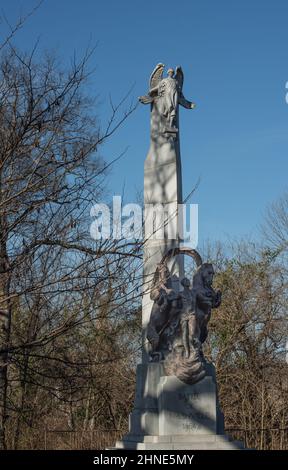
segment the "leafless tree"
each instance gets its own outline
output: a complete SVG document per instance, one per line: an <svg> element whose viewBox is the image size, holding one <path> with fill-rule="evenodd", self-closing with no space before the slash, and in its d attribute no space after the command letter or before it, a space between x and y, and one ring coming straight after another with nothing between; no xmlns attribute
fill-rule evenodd
<svg viewBox="0 0 288 470"><path fill-rule="evenodd" d="M210 335L207 347L210 358L215 362L221 402L226 420L227 433L235 433L235 437L245 440L247 446L260 449L283 448L284 444L281 440L285 435L285 446L288 447L287 416L287 399L288 367L285 361L285 347L288 333L287 310L287 285L285 277L285 268L280 260L271 255L265 246L241 242L233 245L228 256L224 249L217 248L214 263L217 267L217 286L223 291L223 303L210 322Z"/></svg>
<svg viewBox="0 0 288 470"><path fill-rule="evenodd" d="M275 257L281 255L287 256L288 248L288 192L286 192L279 199L274 202L268 207L266 215L265 220L262 226L262 230L264 237L264 241L270 248Z"/></svg>
<svg viewBox="0 0 288 470"><path fill-rule="evenodd" d="M55 58L45 55L39 62L34 59L35 51L28 55L21 53L10 45L3 53L0 64L0 282L0 387L1 395L0 444L3 449L6 445L6 427L15 405L12 392L16 370L20 370L22 389L17 405L23 415L27 393L27 379L32 350L54 342L61 335L82 324L96 306L96 299L102 299L108 284L113 280L114 292L118 294L117 309L123 302L123 277L119 276L121 268L124 276L127 268L127 258L137 260L139 256L138 244L112 240L92 241L89 234L89 212L92 204L98 201L104 190L106 173L109 165L104 162L99 153L99 149L133 111L133 105L121 112L124 102L112 107L111 117L106 128L102 130L94 115L95 101L83 94L83 86L88 75L87 65L92 51L88 51L80 61L74 60L69 70L61 70ZM16 442L19 438L20 422L19 415L16 427ZM132 287L130 297L136 296Z"/></svg>

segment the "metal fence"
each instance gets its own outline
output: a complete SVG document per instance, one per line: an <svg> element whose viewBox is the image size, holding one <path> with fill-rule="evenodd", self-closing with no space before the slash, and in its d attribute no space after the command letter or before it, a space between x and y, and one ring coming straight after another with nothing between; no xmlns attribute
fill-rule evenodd
<svg viewBox="0 0 288 470"><path fill-rule="evenodd" d="M246 448L261 450L288 450L288 428L266 429L254 429L250 430L244 429L230 429L225 430L226 433L234 439L238 440L243 442Z"/></svg>
<svg viewBox="0 0 288 470"><path fill-rule="evenodd" d="M121 439L126 432L122 430L88 430L82 431L60 430L52 430L44 429L43 442L39 439L37 447L47 450L51 449L76 450L82 450L86 449L101 450L106 449L110 447L114 447L117 440ZM262 450L288 450L288 428L280 429L256 429L252 430L238 429L233 429L229 428L224 431L232 438L243 442L246 448Z"/></svg>
<svg viewBox="0 0 288 470"><path fill-rule="evenodd" d="M60 430L52 430L44 429L43 445L40 444L40 448L44 448L46 450L56 449L69 450L87 450L91 449L96 450L102 450L110 447L114 447L117 440L123 436L124 432L119 430L88 430L82 431Z"/></svg>

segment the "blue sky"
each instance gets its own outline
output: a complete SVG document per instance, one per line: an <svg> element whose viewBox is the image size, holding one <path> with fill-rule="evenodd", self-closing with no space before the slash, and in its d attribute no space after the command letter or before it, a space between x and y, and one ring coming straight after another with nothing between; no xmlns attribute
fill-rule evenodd
<svg viewBox="0 0 288 470"><path fill-rule="evenodd" d="M90 66L96 68L91 83L94 93L99 95L100 103L98 113L104 124L109 114L109 92L117 102L134 84L133 96L137 97L147 91L149 75L158 61L174 67L180 63L185 73L184 95L197 103L197 109L190 111L181 108L181 145L184 194L188 194L200 176L201 183L191 202L199 203L199 223L200 239L222 239L249 236L258 238L257 226L261 223L266 206L288 189L288 105L285 101L285 85L288 80L288 2L284 0L181 0L138 1L126 0L46 0L17 36L16 43L28 51L40 36L39 49L54 49L64 62L76 52L79 57L89 43L99 43ZM137 192L143 190L143 166L149 143L149 107L138 106L137 110L101 152L108 162L128 146L126 154L112 169L109 179L111 194L122 194L124 185L125 200L132 203ZM1 0L1 7L12 24L20 11L26 12L36 2L28 0ZM0 23L1 35L5 35L5 26Z"/></svg>

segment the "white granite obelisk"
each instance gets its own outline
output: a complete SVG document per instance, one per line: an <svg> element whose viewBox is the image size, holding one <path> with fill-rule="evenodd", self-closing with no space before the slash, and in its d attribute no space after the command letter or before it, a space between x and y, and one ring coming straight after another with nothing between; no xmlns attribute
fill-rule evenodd
<svg viewBox="0 0 288 470"><path fill-rule="evenodd" d="M195 104L185 99L182 92L183 80L183 73L181 67L177 67L175 75L173 69L168 69L168 78L163 78L164 64L158 64L152 73L150 79L149 95L140 97L140 101L144 104L151 104L151 123L150 146L144 166L144 199L145 215L144 232L145 236L144 253L143 297L142 308L142 323L144 344L143 351L143 362L147 360L145 342L146 330L149 320L153 302L150 298L151 283L157 266L169 249L178 247L180 242L179 231L178 204L182 204L182 186L181 163L179 133L179 104L189 109L193 109ZM171 274L181 279L184 274L183 258L179 257L174 258L173 265L169 266ZM174 286L177 291L179 282Z"/></svg>

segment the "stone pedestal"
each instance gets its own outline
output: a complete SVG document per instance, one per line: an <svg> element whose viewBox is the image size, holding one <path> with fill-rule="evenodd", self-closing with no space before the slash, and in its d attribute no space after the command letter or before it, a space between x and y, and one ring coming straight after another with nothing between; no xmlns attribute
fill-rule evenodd
<svg viewBox="0 0 288 470"><path fill-rule="evenodd" d="M197 384L187 385L174 376L165 376L160 362L138 365L136 391L134 407L129 419L129 432L122 440L116 443L116 448L129 449L155 450L206 449L240 449L244 447L238 442L232 442L224 433L224 418L219 406L214 368L212 364L207 364L207 376Z"/></svg>
<svg viewBox="0 0 288 470"><path fill-rule="evenodd" d="M177 378L173 376L161 377L158 389L159 423L159 435L183 435L207 434L216 433L217 417L217 409L215 397L215 385L211 377L205 377L200 383L193 386L184 384Z"/></svg>

